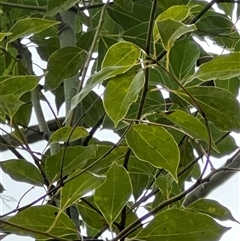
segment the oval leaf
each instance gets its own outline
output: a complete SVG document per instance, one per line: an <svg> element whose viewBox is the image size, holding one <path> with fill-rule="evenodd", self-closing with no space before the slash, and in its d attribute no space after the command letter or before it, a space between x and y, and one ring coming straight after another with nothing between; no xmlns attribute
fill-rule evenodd
<svg viewBox="0 0 240 241"><path fill-rule="evenodd" d="M133 72L127 72L126 74L118 76L113 79L110 80L105 90L104 95L104 106L107 113L110 118L114 121L114 125L117 126L117 125L122 118L124 118L132 103L136 101L138 96L139 91L140 91L143 86L144 82L144 76L142 72L137 73L137 75Z"/></svg>
<svg viewBox="0 0 240 241"><path fill-rule="evenodd" d="M158 168L163 168L167 170L173 177L177 182L177 170L179 162L180 156L178 147L174 139L170 133L161 127L141 124L133 125L128 132L126 137L127 139L127 143L137 157L142 160L149 162L154 166Z"/></svg>
<svg viewBox="0 0 240 241"><path fill-rule="evenodd" d="M114 221L118 216L121 211L128 201L132 193L132 189L131 182L129 175L125 168L116 164L114 164L108 171L106 175L106 182L96 190L94 197L95 204L96 204L110 226L111 226Z"/></svg>
<svg viewBox="0 0 240 241"><path fill-rule="evenodd" d="M212 122L215 126L221 130L225 131L236 130L240 131L240 107L239 103L235 97L229 91L215 87L208 87L199 86L187 88L188 91L192 96L198 103L206 115L208 120ZM174 92L179 96L187 101L192 104L195 105L188 95L182 90Z"/></svg>
<svg viewBox="0 0 240 241"><path fill-rule="evenodd" d="M81 49L77 47L72 46L68 46L68 47L61 48L54 52L50 57L48 61L47 72L48 70L47 76L46 74L45 86L47 90L49 90L56 89L61 83L64 79L67 79L72 77L77 74L83 65L87 56L87 53Z"/></svg>
<svg viewBox="0 0 240 241"><path fill-rule="evenodd" d="M73 127L66 126L59 129L52 134L49 141L52 143L66 142L67 141L71 142L87 136L88 136L89 133L88 132L86 129L80 126L78 126L73 129Z"/></svg>
<svg viewBox="0 0 240 241"><path fill-rule="evenodd" d="M179 209L170 209L157 214L154 218L146 227L137 234L136 238L140 240L149 241L163 240L174 241L192 241L215 240L220 240L221 236L229 229L220 225L207 215L194 213Z"/></svg>
<svg viewBox="0 0 240 241"><path fill-rule="evenodd" d="M8 160L0 163L0 166L4 172L10 176L13 180L20 182L25 182L33 185L42 186L43 178L37 167L33 165L33 164L25 160L21 159L11 159L13 160Z"/></svg>
<svg viewBox="0 0 240 241"><path fill-rule="evenodd" d="M23 18L25 19L21 19L14 24L9 31L9 32L13 33L10 36L8 41L9 43L14 41L17 39L25 37L29 35L38 33L51 27L57 24L59 24L59 22L45 19L37 18Z"/></svg>

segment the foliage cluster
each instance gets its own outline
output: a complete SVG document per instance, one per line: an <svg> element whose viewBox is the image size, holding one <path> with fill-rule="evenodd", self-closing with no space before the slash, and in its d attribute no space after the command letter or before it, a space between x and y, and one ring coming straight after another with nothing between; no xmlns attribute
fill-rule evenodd
<svg viewBox="0 0 240 241"><path fill-rule="evenodd" d="M220 185L240 167L240 150L230 133L240 131L240 105L237 99L240 82L240 36L231 18L235 7L239 16L240 6L236 7L234 1L227 1L169 0L118 0L103 2L99 0L80 1L72 0L6 0L0 2L0 44L0 121L11 129L7 132L1 127L4 135L0 136L1 150L8 149L15 155L15 159L0 162L1 169L14 180L45 188L46 194L26 206L19 206L14 210L1 216L1 230L6 236L10 233L32 237L38 240L101 240L101 234L108 229L112 234L111 241L136 240L212 241L219 240L228 229L215 220L235 220L229 210L216 201L204 198L207 192L202 193L202 184L208 192ZM34 75L30 46L35 46L38 54L48 65L41 76ZM115 143L98 140L94 135L98 129L110 129L119 135L119 142ZM196 40L209 41L227 51L227 54L212 55L203 49ZM211 157L219 158L235 152L223 167L215 169ZM28 144L45 139L48 146L40 153L34 152ZM44 115L41 101L46 102L55 119L50 121ZM34 111L39 126L30 126L29 122ZM136 215L140 206L146 209L147 213L140 217ZM30 154L32 160L22 157L19 148ZM96 94L95 90L101 84L104 88L103 95ZM55 103L49 101L45 92L51 92L55 99ZM64 105L66 115L60 119L59 112ZM185 181L193 181L191 187L184 190ZM221 9L221 13L214 11L214 3ZM206 168L211 166L211 172L206 176ZM204 168L200 169L199 160L203 160ZM86 236L80 235L84 228ZM154 195L154 200L145 204ZM34 205L44 200L42 205ZM169 94L163 96L163 90Z"/></svg>

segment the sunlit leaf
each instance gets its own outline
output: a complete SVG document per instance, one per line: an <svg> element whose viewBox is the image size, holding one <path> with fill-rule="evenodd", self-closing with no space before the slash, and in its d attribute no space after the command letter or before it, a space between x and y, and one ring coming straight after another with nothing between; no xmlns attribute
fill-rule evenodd
<svg viewBox="0 0 240 241"><path fill-rule="evenodd" d="M165 168L173 177L177 182L177 170L179 162L179 150L177 145L171 134L161 127L149 125L137 124L139 125L133 125L130 129L127 134L127 142L130 147L133 151L137 157L144 161L150 162L154 166L158 168Z"/></svg>
<svg viewBox="0 0 240 241"><path fill-rule="evenodd" d="M9 43L14 41L17 39L25 37L32 34L38 33L51 27L57 24L59 24L59 22L45 19L37 18L26 18L18 20L10 29L9 32L13 33L9 37L8 41Z"/></svg>
<svg viewBox="0 0 240 241"><path fill-rule="evenodd" d="M223 221L229 220L233 221L238 222L232 215L228 208L225 207L218 202L219 201L208 199L199 199L192 203L186 208L190 210L191 211L195 211L199 213L203 213L208 215L216 219Z"/></svg>
<svg viewBox="0 0 240 241"><path fill-rule="evenodd" d="M95 204L96 204L105 218L109 225L113 225L112 224L119 214L129 199L132 193L131 181L128 173L123 167L116 164L115 163L108 171L106 175L106 182L96 190L94 197Z"/></svg>
<svg viewBox="0 0 240 241"><path fill-rule="evenodd" d="M104 95L104 106L108 115L114 122L115 126L118 126L117 125L122 118L126 115L129 108L131 104L137 100L138 94L142 87L143 87L144 81L144 76L142 72L138 72L136 75L136 73L132 71L133 72L127 72L126 74L118 76L110 80L105 90Z"/></svg>
<svg viewBox="0 0 240 241"><path fill-rule="evenodd" d="M65 142L69 140L69 142L71 142L87 136L88 136L89 133L88 132L86 129L80 126L77 126L77 127L73 129L73 127L66 126L61 128L60 128L52 134L49 140L52 143Z"/></svg>

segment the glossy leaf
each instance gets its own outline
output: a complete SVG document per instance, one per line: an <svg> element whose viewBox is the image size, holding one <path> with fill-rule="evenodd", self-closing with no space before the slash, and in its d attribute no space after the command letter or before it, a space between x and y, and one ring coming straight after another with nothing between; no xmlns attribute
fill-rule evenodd
<svg viewBox="0 0 240 241"><path fill-rule="evenodd" d="M73 127L66 126L61 128L60 128L52 134L49 140L51 144L52 143L65 142L69 140L69 142L71 142L87 136L88 136L89 133L88 132L86 129L80 126L77 126L77 127L73 129Z"/></svg>
<svg viewBox="0 0 240 241"><path fill-rule="evenodd" d="M69 217L65 213L61 213L58 219L53 228L50 232L47 232L49 228L54 222L59 209L53 206L47 205L43 205L39 206L33 206L26 209L9 218L7 221L11 223L15 224L21 227L30 229L37 232L36 233L32 232L19 228L12 227L7 225L3 225L3 230L14 233L14 234L26 236L30 236L37 239L45 239L50 236L47 236L37 233L39 231L44 233L48 233L57 237L68 238L71 240L78 238L76 227Z"/></svg>
<svg viewBox="0 0 240 241"><path fill-rule="evenodd" d="M219 201L208 199L199 199L192 203L186 208L191 211L195 211L199 213L203 213L208 215L212 217L221 221L224 221L229 220L237 222L232 215L228 208L225 207L218 202Z"/></svg>
<svg viewBox="0 0 240 241"><path fill-rule="evenodd" d="M23 182L38 186L42 186L43 182L43 178L39 170L36 166L29 162L25 160L21 159L13 159L1 162L0 161L0 166L3 171L4 172L9 175L12 179L18 182Z"/></svg>
<svg viewBox="0 0 240 241"><path fill-rule="evenodd" d="M61 190L61 195L60 206L61 210L65 210L66 208L70 206L74 203L84 195L90 192L95 190L98 187L105 181L105 177L96 176L92 174L89 172L84 172L84 173L77 177L72 180L64 185ZM75 173L73 175L68 178L74 177Z"/></svg>
<svg viewBox="0 0 240 241"><path fill-rule="evenodd" d="M161 127L141 124L133 125L128 132L126 138L127 138L127 142L129 146L133 151L136 156L141 160L149 162L154 166L158 168L163 168L167 170L173 177L177 182L177 170L179 162L179 150L177 145L171 134Z"/></svg>
<svg viewBox="0 0 240 241"><path fill-rule="evenodd" d="M86 161L92 158L96 155L96 147L94 146L85 147L81 146L78 146L74 147L67 147L64 160L62 160L63 150L62 148L58 153L47 158L45 166L48 179L51 182L57 181L59 179L60 175L61 165L63 165L63 176L64 176L82 167L86 164Z"/></svg>
<svg viewBox="0 0 240 241"><path fill-rule="evenodd" d="M175 41L180 37L185 34L193 31L197 29L196 28L194 25L186 25L180 22L174 20L168 19L164 19L166 20L159 21L157 22L158 32L159 30L159 35L161 39L163 46L167 52L168 51L169 51L174 44ZM157 42L159 38L157 38L153 40L156 42Z"/></svg>
<svg viewBox="0 0 240 241"><path fill-rule="evenodd" d="M240 107L239 103L233 95L228 91L215 87L206 87L199 86L187 88L188 91L201 107L208 119L210 121L218 128L223 131L236 130L240 130L240 121L239 123L240 115ZM195 105L193 102L185 92L181 90L175 92L182 98L186 100L191 104Z"/></svg>
<svg viewBox="0 0 240 241"><path fill-rule="evenodd" d="M143 86L144 82L144 76L142 72L138 72L136 75L136 73L132 71L133 72L127 72L126 74L118 76L110 80L105 90L104 95L104 106L107 113L110 118L114 121L114 125L117 126L120 120L125 117L129 108L133 102L137 101L138 94Z"/></svg>
<svg viewBox="0 0 240 241"><path fill-rule="evenodd" d="M236 52L228 54L217 56L211 61L208 62L201 65L197 71L193 76L193 78L197 78L202 80L204 81L214 79L226 79L234 77L239 76L240 70L240 66L239 62L240 56L240 52Z"/></svg>
<svg viewBox="0 0 240 241"><path fill-rule="evenodd" d="M86 52L81 49L77 47L71 46L67 46L69 47L64 47L59 49L52 54L49 59L47 69L48 73L46 77L45 84L47 90L49 90L56 89L61 83L64 79L67 79L72 77L77 74L83 65L85 60L86 60L87 54Z"/></svg>
<svg viewBox="0 0 240 241"><path fill-rule="evenodd" d="M229 228L224 227L214 221L213 219L206 215L194 213L180 209L170 209L157 214L154 218L144 229L137 234L136 238L140 240L151 241L161 240L166 241L189 241L218 240Z"/></svg>
<svg viewBox="0 0 240 241"><path fill-rule="evenodd" d="M114 221L128 201L132 193L132 187L130 178L128 173L123 167L116 164L113 164L106 174L106 179L105 183L96 190L94 197L95 204L96 204L110 226L111 226Z"/></svg>
<svg viewBox="0 0 240 241"><path fill-rule="evenodd" d="M32 34L35 34L47 29L57 24L59 24L59 22L45 19L37 18L26 18L18 20L10 29L9 32L13 33L9 36L8 43L12 42L20 38L22 38Z"/></svg>

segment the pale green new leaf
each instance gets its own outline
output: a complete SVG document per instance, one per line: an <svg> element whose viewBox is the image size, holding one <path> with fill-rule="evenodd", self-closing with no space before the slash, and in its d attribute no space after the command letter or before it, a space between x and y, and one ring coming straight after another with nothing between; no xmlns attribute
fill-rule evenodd
<svg viewBox="0 0 240 241"><path fill-rule="evenodd" d="M135 238L138 240L151 241L161 240L162 241L205 241L220 240L221 236L229 229L220 225L207 215L191 212L180 209L170 209L157 214L154 218L148 225L137 234Z"/></svg>
<svg viewBox="0 0 240 241"><path fill-rule="evenodd" d="M37 231L46 233L49 228L53 223L59 210L58 208L51 205L42 205L40 206L33 206L19 212L15 215L9 218L7 221L16 225L36 231L35 233L23 229L1 224L3 226L3 230L15 234L25 236L30 236L36 239L46 239L47 236L40 234L36 233ZM60 237L71 240L78 239L77 230L75 225L69 217L65 213L61 213L52 230L48 233L55 236Z"/></svg>
<svg viewBox="0 0 240 241"><path fill-rule="evenodd" d="M229 209L220 204L218 201L209 199L199 199L192 203L188 206L186 207L191 211L195 211L199 213L203 213L208 215L212 217L221 221L231 220L232 221L238 222L233 216L229 210Z"/></svg>
<svg viewBox="0 0 240 241"><path fill-rule="evenodd" d="M36 166L29 162L25 160L21 159L13 159L1 162L0 161L0 166L3 171L4 172L9 175L12 179L18 182L23 182L38 186L42 186L43 182L43 178L40 172Z"/></svg>
<svg viewBox="0 0 240 241"><path fill-rule="evenodd" d="M86 59L87 55L85 51L80 48L73 46L69 46L67 47L61 48L54 52L50 57L48 61L47 72L48 70L47 76L46 74L45 85L47 90L49 90L56 89L61 83L64 79L67 79L72 77L77 74L83 65Z"/></svg>
<svg viewBox="0 0 240 241"><path fill-rule="evenodd" d="M196 28L195 25L186 25L178 21L173 20L169 19L165 19L157 22L157 25L159 33L163 46L167 52L168 51L169 51L174 44L175 41L183 35L185 34L193 31L197 29ZM153 40L156 42L158 41L158 38L157 38Z"/></svg>
<svg viewBox="0 0 240 241"><path fill-rule="evenodd" d="M179 162L180 157L179 150L177 144L171 134L163 128L158 126L147 125L141 124L133 125L128 132L126 136L127 140L127 143L137 157L142 160L150 163L157 168L163 168L167 170L173 177L177 182L177 170Z"/></svg>
<svg viewBox="0 0 240 241"><path fill-rule="evenodd" d="M77 0L48 0L47 3L47 10L46 15L51 16L55 16L57 13L62 12L63 12L70 9L70 8L74 6L75 3L80 2Z"/></svg>
<svg viewBox="0 0 240 241"><path fill-rule="evenodd" d="M84 173L77 177L72 180L64 185L61 190L61 195L60 206L61 210L65 210L66 208L70 206L78 200L83 196L88 193L95 190L98 187L105 181L104 177L94 175L89 172L84 172ZM73 177L75 174L74 172L71 177L70 175L69 178Z"/></svg>
<svg viewBox="0 0 240 241"><path fill-rule="evenodd" d="M84 166L88 160L95 157L97 148L95 147L97 146L78 146L74 147L67 147L64 160L62 160L63 150L62 148L57 154L50 156L46 159L45 166L45 168L49 182L53 182L58 180L60 176L61 168L62 164L63 166L63 176L64 176Z"/></svg>
<svg viewBox="0 0 240 241"><path fill-rule="evenodd" d="M49 140L51 144L52 143L64 142L68 141L71 142L87 136L88 136L89 133L88 132L86 129L80 126L78 126L73 129L73 127L67 126L60 128L52 134Z"/></svg>
<svg viewBox="0 0 240 241"><path fill-rule="evenodd" d="M234 130L239 131L240 129L240 107L239 103L235 97L229 91L215 87L195 86L197 87L190 87L186 89L198 103L206 115L207 119L212 122L215 126L221 130L226 131ZM175 93L190 103L195 106L196 105L188 95L182 90L175 91Z"/></svg>
<svg viewBox="0 0 240 241"><path fill-rule="evenodd" d="M144 76L142 72L138 72L137 75L134 71L130 71L123 75L117 76L109 81L104 93L104 97L103 101L105 109L109 117L114 121L114 125L117 126L120 120L125 117L132 103L136 101L138 97L138 94L143 86L144 82Z"/></svg>
<svg viewBox="0 0 240 241"><path fill-rule="evenodd" d="M196 78L200 79L204 81L214 79L226 79L234 77L239 76L240 72L240 52L233 52L235 53L231 53L224 55L217 56L212 60L208 62L201 65L197 71L191 78L192 79Z"/></svg>
<svg viewBox="0 0 240 241"><path fill-rule="evenodd" d="M108 171L106 175L106 179L105 183L96 190L94 197L95 204L96 204L110 226L111 226L114 221L118 216L121 211L128 201L132 193L132 189L131 182L129 175L125 168L114 163Z"/></svg>
<svg viewBox="0 0 240 241"><path fill-rule="evenodd" d="M1 82L0 83L0 95L7 95L11 94L19 97L25 93L32 90L38 85L39 79L37 76L26 75L24 76L16 76L8 78Z"/></svg>
<svg viewBox="0 0 240 241"><path fill-rule="evenodd" d="M26 37L27 36L33 34L39 33L57 24L59 24L59 22L45 19L37 18L26 18L18 20L10 29L9 32L13 33L11 34L9 38L8 43L12 42L20 38Z"/></svg>

